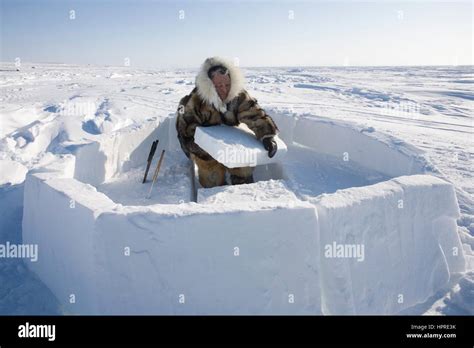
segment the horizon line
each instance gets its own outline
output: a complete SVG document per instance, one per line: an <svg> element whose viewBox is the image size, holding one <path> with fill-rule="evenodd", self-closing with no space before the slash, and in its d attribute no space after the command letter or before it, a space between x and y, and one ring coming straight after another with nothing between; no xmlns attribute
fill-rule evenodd
<svg viewBox="0 0 474 348"><path fill-rule="evenodd" d="M359 65L355 64L343 65L265 65L243 66L239 65L240 68L250 68L248 69L257 68L320 68L342 68L359 67L363 68L393 67L474 67L474 63L472 64L439 64L435 65L429 64L426 65L420 64L385 65ZM21 62L21 65L26 64L48 64L52 65L54 64L76 66L92 67L115 68L146 69L172 70L181 69L200 69L201 64L195 67L177 67L163 68L156 66L133 66L104 64L82 63L72 63L43 61L35 62L27 61L25 62ZM0 61L0 64L10 64L14 66L16 62L8 61Z"/></svg>

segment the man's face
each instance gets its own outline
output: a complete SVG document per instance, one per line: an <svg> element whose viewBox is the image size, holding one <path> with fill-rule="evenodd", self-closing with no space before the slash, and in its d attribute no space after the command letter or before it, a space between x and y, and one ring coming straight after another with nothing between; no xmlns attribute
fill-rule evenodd
<svg viewBox="0 0 474 348"><path fill-rule="evenodd" d="M217 73L213 76L212 81L219 96L223 101L226 99L229 93L231 85L230 80L230 76L228 75L224 75Z"/></svg>

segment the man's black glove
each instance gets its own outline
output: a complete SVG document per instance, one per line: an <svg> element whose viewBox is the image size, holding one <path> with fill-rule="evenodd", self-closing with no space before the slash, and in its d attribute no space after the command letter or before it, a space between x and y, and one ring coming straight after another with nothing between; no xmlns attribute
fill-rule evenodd
<svg viewBox="0 0 474 348"><path fill-rule="evenodd" d="M264 148L268 151L268 155L271 159L274 156L277 150L277 144L273 137L266 137L268 138L264 138L262 142L263 142Z"/></svg>

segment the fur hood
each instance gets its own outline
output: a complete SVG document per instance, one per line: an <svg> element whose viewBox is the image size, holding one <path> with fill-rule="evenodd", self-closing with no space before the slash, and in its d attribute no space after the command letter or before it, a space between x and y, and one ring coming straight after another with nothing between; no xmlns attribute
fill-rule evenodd
<svg viewBox="0 0 474 348"><path fill-rule="evenodd" d="M239 68L237 67L230 61L220 57L210 57L205 60L200 69L195 82L199 97L214 107L221 112L226 112L227 110L226 104L236 97L244 88L244 78ZM221 100L214 86L212 81L208 76L209 69L218 65L222 65L228 69L231 82L231 87L228 95L225 101Z"/></svg>

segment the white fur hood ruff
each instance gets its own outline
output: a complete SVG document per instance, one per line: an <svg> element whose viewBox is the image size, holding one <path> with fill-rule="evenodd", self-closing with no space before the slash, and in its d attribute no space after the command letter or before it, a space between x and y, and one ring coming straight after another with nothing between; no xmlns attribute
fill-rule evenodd
<svg viewBox="0 0 474 348"><path fill-rule="evenodd" d="M197 88L197 92L200 97L221 112L227 111L226 104L236 97L244 89L244 78L239 68L234 65L231 61L220 57L211 57L206 59L202 65L195 82ZM229 93L225 101L221 100L214 86L212 81L208 76L209 69L216 65L221 65L227 68L230 74L231 86Z"/></svg>

